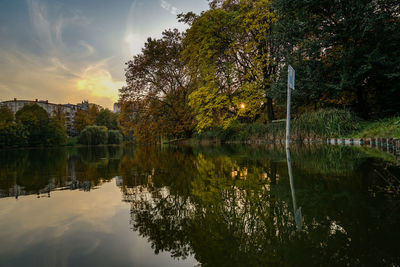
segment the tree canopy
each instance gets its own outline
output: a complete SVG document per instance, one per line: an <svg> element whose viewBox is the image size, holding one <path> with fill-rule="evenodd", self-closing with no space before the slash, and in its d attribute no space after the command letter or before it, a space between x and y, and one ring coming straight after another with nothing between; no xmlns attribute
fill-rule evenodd
<svg viewBox="0 0 400 267"><path fill-rule="evenodd" d="M180 55L184 48L183 39L184 35L176 30L169 30L164 32L161 39L148 39L142 52L134 57L135 58L127 63L126 74L127 86L120 90L120 101L122 104L122 113L130 112L121 117L121 124L125 131L133 128L136 136L140 139L154 142L158 136L169 136L174 137L185 136L189 136L194 128L193 112L188 103L188 98L194 87L193 81L191 76L187 75L185 63L181 60Z"/></svg>
<svg viewBox="0 0 400 267"><path fill-rule="evenodd" d="M237 123L267 123L277 118L283 118L286 101L287 69L289 64L296 69L296 89L293 93L294 117L310 110L332 107L353 110L358 116L369 119L395 115L400 112L400 103L397 99L400 94L400 51L398 47L400 40L400 3L394 0L319 1L315 0L212 0L208 10L197 15L192 12L178 15L179 21L188 24L186 32L166 31L161 39L148 39L142 52L127 63L126 75L127 87L120 89L120 102L122 107L121 122L126 133L133 131L136 135L154 140L159 136L178 136L183 132L189 135L194 128L199 132L215 127L229 128Z"/></svg>

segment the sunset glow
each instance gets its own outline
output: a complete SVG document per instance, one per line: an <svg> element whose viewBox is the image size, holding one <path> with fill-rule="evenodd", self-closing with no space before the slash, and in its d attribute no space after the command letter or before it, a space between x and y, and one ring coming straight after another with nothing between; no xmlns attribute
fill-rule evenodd
<svg viewBox="0 0 400 267"><path fill-rule="evenodd" d="M165 29L172 28L184 29L185 25L177 22L176 13L194 11L199 13L207 8L207 1L162 0L158 1L133 0L111 1L102 0L96 1L96 5L88 1L69 1L31 0L23 1L5 0L0 2L0 38L1 42L0 61L0 101L14 99L41 99L56 103L78 103L85 99L111 109L114 102L118 100L118 91L125 83L125 63L141 50L148 37L158 38Z"/></svg>

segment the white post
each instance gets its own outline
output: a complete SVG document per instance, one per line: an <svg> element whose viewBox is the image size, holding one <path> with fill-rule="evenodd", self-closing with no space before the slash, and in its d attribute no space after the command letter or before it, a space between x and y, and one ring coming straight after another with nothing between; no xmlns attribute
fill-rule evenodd
<svg viewBox="0 0 400 267"><path fill-rule="evenodd" d="M286 149L290 148L289 147L290 139L290 125L291 113L290 115L291 107L291 89L295 90L294 82L295 84L295 72L291 65L289 65L288 68L288 75L287 94L287 110L286 129Z"/></svg>
<svg viewBox="0 0 400 267"><path fill-rule="evenodd" d="M287 91L287 111L286 128L286 149L290 148L289 147L290 139L290 131L291 109L291 90L288 82Z"/></svg>

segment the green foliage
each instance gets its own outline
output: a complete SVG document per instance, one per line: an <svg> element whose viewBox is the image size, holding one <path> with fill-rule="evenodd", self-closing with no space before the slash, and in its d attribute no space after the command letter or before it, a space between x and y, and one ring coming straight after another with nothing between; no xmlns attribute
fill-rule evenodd
<svg viewBox="0 0 400 267"><path fill-rule="evenodd" d="M3 147L15 147L26 146L28 143L28 133L24 126L20 123L16 123L13 122L6 124L0 124L0 148Z"/></svg>
<svg viewBox="0 0 400 267"><path fill-rule="evenodd" d="M123 137L120 131L118 130L112 130L108 131L108 144L121 144L123 141Z"/></svg>
<svg viewBox="0 0 400 267"><path fill-rule="evenodd" d="M79 137L79 143L85 145L96 145L107 144L108 140L108 132L106 127L102 126L87 126L81 133Z"/></svg>
<svg viewBox="0 0 400 267"><path fill-rule="evenodd" d="M65 145L68 146L76 146L79 142L79 137L68 137Z"/></svg>
<svg viewBox="0 0 400 267"><path fill-rule="evenodd" d="M398 0L356 0L352 1L326 0L211 0L210 9L197 15L191 12L179 15L180 21L188 24L189 28L184 35L174 31L165 31L161 40L148 39L142 53L127 63L127 86L120 90L120 100L123 110L120 121L124 134L134 134L143 141L155 142L162 137L172 138L189 137L195 128L199 136L222 136L240 139L252 136L257 132L258 137L283 136L283 124L268 124L260 126L255 122L266 123L284 117L286 101L287 73L288 63L296 69L296 89L292 96L293 114L297 119L293 122L292 133L296 138L341 136L350 134L358 128L357 119L346 111L327 111L331 108L351 110L364 119L397 115L400 111L400 102L397 98L400 93L400 37L398 33L400 26ZM324 109L318 112L304 112L311 110Z"/></svg>
<svg viewBox="0 0 400 267"><path fill-rule="evenodd" d="M47 127L49 120L49 116L47 112L37 104L27 105L17 111L15 116L17 123L21 123L25 127L28 132L28 144L33 146L37 146L42 144L46 144L47 138Z"/></svg>
<svg viewBox="0 0 400 267"><path fill-rule="evenodd" d="M273 7L279 19L274 29L274 38L280 48L276 53L276 60L281 63L280 75L277 76L273 85L275 89L275 97L285 100L287 75L287 64L292 64L296 70L296 82L298 90L294 92L293 103L297 106L303 106L324 107L328 106L349 107L357 111L358 115L367 118L376 116L380 117L398 113L400 109L400 103L397 99L400 92L400 51L397 46L400 42L398 13L399 7L398 1L388 0L366 0L338 1L302 0L294 2L290 0L273 0Z"/></svg>
<svg viewBox="0 0 400 267"><path fill-rule="evenodd" d="M327 109L323 109L315 112L307 112L292 120L291 125L291 138L295 139L314 138L340 137L351 134L360 129L360 125L361 121L353 114L349 110ZM253 139L267 139L272 140L285 138L286 128L286 124L283 120L279 122L269 123L265 124L257 123L246 124L242 123L235 123L226 129L215 127L217 128L210 128L203 132L196 134L194 138L201 139L211 139L215 138L223 141L245 141Z"/></svg>
<svg viewBox="0 0 400 267"><path fill-rule="evenodd" d="M361 130L351 136L355 138L373 138L371 137L380 138L400 138L400 117L394 117L381 120L370 122L365 122L361 124Z"/></svg>
<svg viewBox="0 0 400 267"><path fill-rule="evenodd" d="M65 126L64 124L55 118L50 118L47 124L47 127L45 132L44 133L46 137L45 145L49 145L54 146L65 144L67 137Z"/></svg>
<svg viewBox="0 0 400 267"><path fill-rule="evenodd" d="M75 114L73 124L75 130L79 133L89 125L88 115L87 112L82 109L78 109Z"/></svg>
<svg viewBox="0 0 400 267"><path fill-rule="evenodd" d="M103 109L99 111L96 117L96 125L100 126L104 126L108 129L114 130L118 130L118 119L119 115L116 113L114 113L108 109Z"/></svg>
<svg viewBox="0 0 400 267"><path fill-rule="evenodd" d="M27 105L22 108L17 112L15 116L17 124L21 124L27 132L27 145L32 146L49 145L51 146L64 144L66 140L66 134L64 125L59 121L55 118L50 118L47 112L37 104Z"/></svg>
<svg viewBox="0 0 400 267"><path fill-rule="evenodd" d="M182 56L187 63L192 77L196 80L198 87L190 96L190 104L196 112L197 128L199 132L211 127L222 127L226 128L237 120L243 122L251 122L261 115L264 109L268 106L268 119L272 119L272 102L266 95L268 90L272 72L270 56L271 43L266 42L266 37L269 33L270 25L275 19L269 8L269 1L259 1L255 4L251 1L243 1L237 2L227 1L219 8L213 8L193 20L184 40L185 46Z"/></svg>
<svg viewBox="0 0 400 267"><path fill-rule="evenodd" d="M293 133L297 138L316 137L320 138L335 137L339 137L344 136L350 134L359 129L360 125L360 120L353 114L349 110L329 109L323 109L313 112L307 112L301 115L294 120L293 127Z"/></svg>
<svg viewBox="0 0 400 267"><path fill-rule="evenodd" d="M6 124L12 122L14 120L14 116L11 110L6 106L1 106L0 109L0 125L2 124Z"/></svg>
<svg viewBox="0 0 400 267"><path fill-rule="evenodd" d="M87 126L103 126L109 129L116 130L120 130L118 121L121 114L115 113L107 109L101 109L96 105L91 104L88 110L79 109L75 114L74 121L74 127L78 134L82 132Z"/></svg>
<svg viewBox="0 0 400 267"><path fill-rule="evenodd" d="M188 98L194 87L193 79L187 75L185 62L179 58L184 47L182 40L185 35L176 30L166 30L160 39L148 39L142 52L134 57L131 61L127 62L126 75L127 86L120 89L121 116L120 121L125 136L132 132L139 141L156 143L162 135L169 138L189 137L194 129L194 118L193 109L189 106L189 102Z"/></svg>

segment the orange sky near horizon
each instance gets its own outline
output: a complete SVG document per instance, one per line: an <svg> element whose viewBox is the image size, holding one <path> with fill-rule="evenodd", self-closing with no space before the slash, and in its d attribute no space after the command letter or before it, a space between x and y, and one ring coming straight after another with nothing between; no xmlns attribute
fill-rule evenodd
<svg viewBox="0 0 400 267"><path fill-rule="evenodd" d="M125 63L140 51L148 37L159 38L164 29L175 28L184 30L186 26L177 22L176 15L183 12L193 11L199 13L208 7L208 0L121 0L117 1L97 0L95 5L91 1L73 0L66 1L56 0L28 0L24 1L2 0L0 4L0 102L14 99L35 100L47 100L52 103L79 103L85 100L112 109L114 103L118 101L118 89L125 85Z"/></svg>

